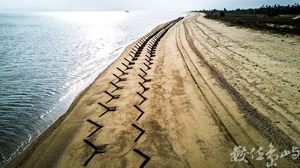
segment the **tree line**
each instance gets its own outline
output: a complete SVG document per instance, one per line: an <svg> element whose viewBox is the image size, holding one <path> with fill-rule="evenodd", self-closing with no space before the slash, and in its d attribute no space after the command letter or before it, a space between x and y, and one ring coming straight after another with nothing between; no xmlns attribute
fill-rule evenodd
<svg viewBox="0 0 300 168"><path fill-rule="evenodd" d="M293 4L295 5L286 5L286 6L278 4L272 5L263 5L259 8L254 8L242 9L238 8L233 10L228 10L225 8L222 10L212 9L214 10L204 10L206 9L200 10L195 10L192 12L215 12L219 11L228 12L247 13L256 14L277 14L275 15L282 14L300 14L300 5L297 3Z"/></svg>

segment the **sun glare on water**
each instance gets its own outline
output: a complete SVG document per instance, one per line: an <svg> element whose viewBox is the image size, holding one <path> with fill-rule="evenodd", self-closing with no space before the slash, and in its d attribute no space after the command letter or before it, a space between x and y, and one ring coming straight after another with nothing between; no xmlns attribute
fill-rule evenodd
<svg viewBox="0 0 300 168"><path fill-rule="evenodd" d="M70 25L80 25L81 29L81 30L78 31L83 34L83 38L86 38L94 40L94 41L99 43L98 47L100 48L105 46L108 47L110 46L106 45L110 40L114 42L116 38L120 38L121 37L116 37L116 32L117 30L120 34L120 25L124 23L128 18L128 14L124 14L124 12L58 12L56 13L49 13L49 14L58 19L62 20L66 23L70 23Z"/></svg>

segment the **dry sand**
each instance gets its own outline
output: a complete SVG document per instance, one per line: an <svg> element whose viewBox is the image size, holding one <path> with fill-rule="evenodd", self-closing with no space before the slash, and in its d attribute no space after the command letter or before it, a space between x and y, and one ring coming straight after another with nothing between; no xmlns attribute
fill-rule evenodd
<svg viewBox="0 0 300 168"><path fill-rule="evenodd" d="M125 70L125 65L130 64L124 58L130 60L134 47L142 38L126 48L122 55L103 72L97 78L90 86L77 96L67 113L64 115L32 143L20 157L10 167L64 167L94 167L246 167L265 167L272 162L266 155L270 149L270 142L274 146L275 152L271 155L278 167L298 167L300 158L292 159L291 154L298 154L291 149L300 146L300 110L300 79L299 58L300 48L299 37L288 37L232 27L228 27L215 21L204 19L202 13L189 13L188 16L171 27L159 42L150 64L148 57L147 48L151 47L150 41L146 44L134 65L130 65L131 69ZM250 162L240 161L231 161L234 146L245 147L250 153L244 158ZM283 149L293 152L286 157L280 158ZM263 159L259 160L258 147L263 147ZM100 103L108 107L116 107L115 111L107 111ZM117 90L110 82L116 83L125 88ZM119 82L113 74L127 79ZM166 25L155 27L154 32ZM118 68L127 73L122 75ZM277 153L279 158L275 161Z"/></svg>

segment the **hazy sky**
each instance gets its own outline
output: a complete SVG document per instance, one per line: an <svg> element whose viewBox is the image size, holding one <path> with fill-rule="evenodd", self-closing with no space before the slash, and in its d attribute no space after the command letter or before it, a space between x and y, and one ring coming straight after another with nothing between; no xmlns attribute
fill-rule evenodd
<svg viewBox="0 0 300 168"><path fill-rule="evenodd" d="M300 3L300 0L0 0L0 8L17 8L40 7L45 7L50 9L59 10L71 9L74 10L137 10L142 11L146 10L173 11L186 11L204 9L221 9L225 8L229 9L244 8L255 8L259 7L263 4L267 4L272 5L276 3L277 4L285 5L289 4Z"/></svg>

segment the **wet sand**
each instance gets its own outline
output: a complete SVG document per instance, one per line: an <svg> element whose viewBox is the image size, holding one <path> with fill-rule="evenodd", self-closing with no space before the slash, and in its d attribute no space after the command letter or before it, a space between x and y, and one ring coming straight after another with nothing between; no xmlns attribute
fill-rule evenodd
<svg viewBox="0 0 300 168"><path fill-rule="evenodd" d="M154 167L265 167L272 162L268 154L270 142L276 151L271 155L278 167L298 167L299 159L292 159L290 155L280 158L282 151L287 150L292 151L292 147L300 147L299 127L300 72L299 68L300 56L299 37L288 37L232 27L227 27L223 24L215 21L204 19L202 13L190 13L184 19L160 25L148 34L127 47L120 57L101 73L93 83L78 95L66 113L30 145L25 151L10 167ZM249 152L245 158L249 162L241 161L232 161L232 155L234 146L245 147ZM259 161L259 147L263 148L263 159ZM280 157L275 161L277 153ZM239 155L238 159L244 158Z"/></svg>

